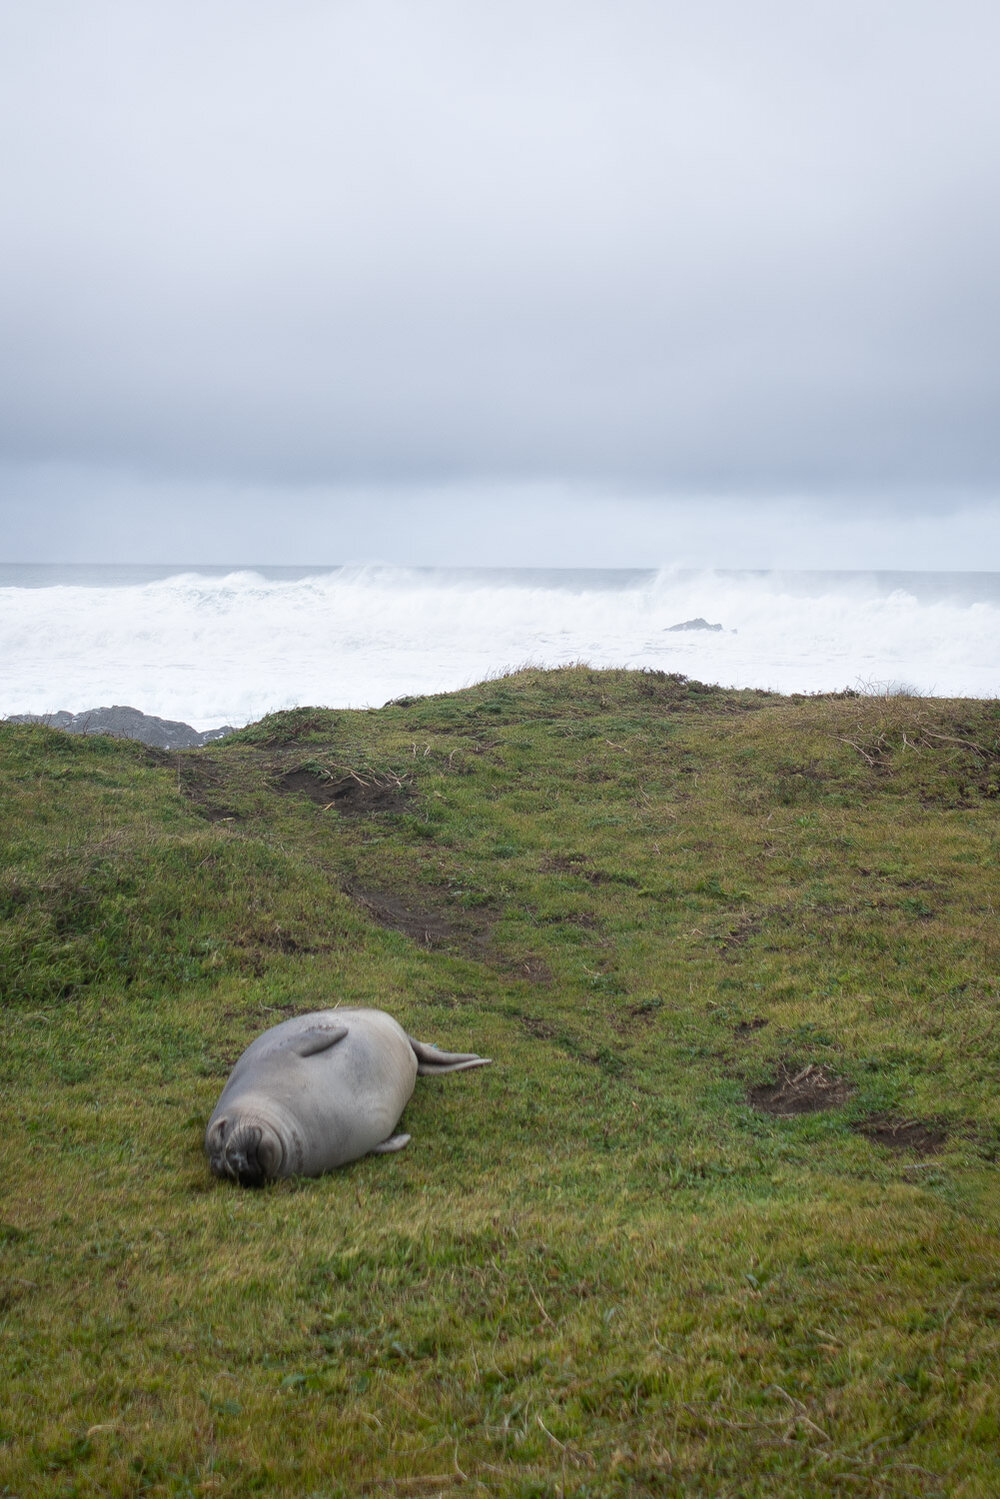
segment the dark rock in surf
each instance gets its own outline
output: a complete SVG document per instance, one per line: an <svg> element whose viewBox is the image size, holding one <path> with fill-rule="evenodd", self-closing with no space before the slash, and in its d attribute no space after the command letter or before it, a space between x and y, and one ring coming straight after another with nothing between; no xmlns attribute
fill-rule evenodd
<svg viewBox="0 0 1000 1499"><path fill-rule="evenodd" d="M691 631L705 631L720 632L724 629L721 623L710 623L700 616L696 618L667 627L665 632Z"/></svg>
<svg viewBox="0 0 1000 1499"><path fill-rule="evenodd" d="M117 705L110 707L101 707L74 714L64 710L50 714L30 714L10 715L6 721L12 723L39 723L74 734L107 735L111 737L134 740L163 749L184 749L200 747L220 739L233 732L233 727L228 725L206 731L198 731L186 723L165 720L128 706Z"/></svg>

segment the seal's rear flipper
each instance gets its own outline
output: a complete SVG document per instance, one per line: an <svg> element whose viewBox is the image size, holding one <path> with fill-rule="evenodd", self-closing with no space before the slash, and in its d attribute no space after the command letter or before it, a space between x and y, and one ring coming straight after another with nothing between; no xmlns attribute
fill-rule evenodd
<svg viewBox="0 0 1000 1499"><path fill-rule="evenodd" d="M371 1150L370 1154L392 1153L401 1150L409 1143L411 1135L405 1134L395 1135L377 1145Z"/></svg>
<svg viewBox="0 0 1000 1499"><path fill-rule="evenodd" d="M298 1032L290 1046L300 1057L309 1057L327 1050L348 1036L348 1027L344 1024L333 1026L317 1025L309 1030Z"/></svg>
<svg viewBox="0 0 1000 1499"><path fill-rule="evenodd" d="M446 1052L408 1036L409 1041L418 1061L418 1075L433 1075L471 1068L489 1064L492 1059L480 1057L474 1054L467 1054Z"/></svg>

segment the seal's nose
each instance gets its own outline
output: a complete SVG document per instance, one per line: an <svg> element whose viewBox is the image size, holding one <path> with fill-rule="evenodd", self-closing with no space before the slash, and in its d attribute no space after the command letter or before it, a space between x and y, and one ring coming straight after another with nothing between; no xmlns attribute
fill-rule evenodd
<svg viewBox="0 0 1000 1499"><path fill-rule="evenodd" d="M262 1134L259 1127L255 1126L235 1132L227 1143L226 1156L226 1171L243 1186L256 1187L264 1185L268 1174L259 1152Z"/></svg>

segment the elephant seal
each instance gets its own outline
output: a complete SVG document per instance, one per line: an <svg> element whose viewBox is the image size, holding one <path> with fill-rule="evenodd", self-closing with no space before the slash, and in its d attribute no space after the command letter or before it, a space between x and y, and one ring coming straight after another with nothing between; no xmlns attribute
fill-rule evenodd
<svg viewBox="0 0 1000 1499"><path fill-rule="evenodd" d="M290 1175L317 1176L369 1154L401 1150L411 1136L392 1133L414 1088L417 1075L435 1075L485 1065L491 1060L472 1054L449 1053L412 1039L390 1015L374 1008L326 1009L284 1021L259 1036L238 1059L206 1128L205 1147L213 1173L253 1187Z"/></svg>

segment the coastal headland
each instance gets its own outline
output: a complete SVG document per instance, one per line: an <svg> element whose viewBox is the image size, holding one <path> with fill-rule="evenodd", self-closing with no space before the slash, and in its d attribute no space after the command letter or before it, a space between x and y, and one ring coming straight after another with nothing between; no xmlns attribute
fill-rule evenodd
<svg viewBox="0 0 1000 1499"><path fill-rule="evenodd" d="M3 1201L0 1207L0 1492L14 1494L504 1495L979 1496L1000 1491L1000 1089L998 870L1000 866L1000 703L855 693L790 697L707 686L674 674L577 668L525 670L458 692L355 711L300 707L190 750L9 721L0 725L0 790L6 823L2 899ZM494 1058L469 1087L427 1080L406 1108L407 1151L252 1193L212 1178L203 1154L204 1125L234 1061L257 1034L289 1016L338 1004L379 1006L419 1037Z"/></svg>

